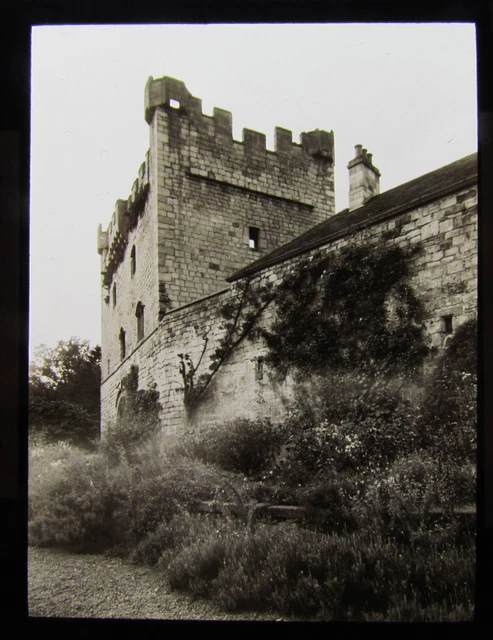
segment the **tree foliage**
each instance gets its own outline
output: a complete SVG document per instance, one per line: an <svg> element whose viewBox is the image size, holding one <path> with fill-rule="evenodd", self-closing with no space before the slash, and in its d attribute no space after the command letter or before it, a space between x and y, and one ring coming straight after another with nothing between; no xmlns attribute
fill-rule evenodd
<svg viewBox="0 0 493 640"><path fill-rule="evenodd" d="M67 341L59 341L53 349L41 344L36 349L30 366L29 385L29 427L32 432L41 433L50 440L70 440L79 444L86 443L99 435L101 369L100 371L101 350L99 346L91 348L87 340L72 338Z"/></svg>

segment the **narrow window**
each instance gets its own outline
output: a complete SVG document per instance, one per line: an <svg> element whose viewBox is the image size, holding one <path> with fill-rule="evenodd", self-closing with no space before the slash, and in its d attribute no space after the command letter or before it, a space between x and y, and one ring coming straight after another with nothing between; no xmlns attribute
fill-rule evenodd
<svg viewBox="0 0 493 640"><path fill-rule="evenodd" d="M130 258L131 262L131 273L132 277L135 273L136 271L136 251L135 246L133 246L131 252Z"/></svg>
<svg viewBox="0 0 493 640"><path fill-rule="evenodd" d="M140 301L137 305L135 314L137 319L137 340L139 341L144 338L144 306Z"/></svg>
<svg viewBox="0 0 493 640"><path fill-rule="evenodd" d="M169 102L170 107L177 109L181 108L180 107L180 103L179 101L174 99L170 99Z"/></svg>
<svg viewBox="0 0 493 640"><path fill-rule="evenodd" d="M442 317L443 331L446 335L451 335L453 332L453 316L451 315L447 315Z"/></svg>
<svg viewBox="0 0 493 640"><path fill-rule="evenodd" d="M253 227L249 227L249 248L253 250L258 250L259 248L259 228Z"/></svg>
<svg viewBox="0 0 493 640"><path fill-rule="evenodd" d="M125 415L126 409L126 405L127 401L126 396L121 396L118 402L117 409L117 415L118 419L122 419Z"/></svg>
<svg viewBox="0 0 493 640"><path fill-rule="evenodd" d="M110 359L108 359L107 362L107 373L109 376L110 372Z"/></svg>
<svg viewBox="0 0 493 640"><path fill-rule="evenodd" d="M260 357L256 359L255 364L255 374L256 380L262 380L263 378L263 365L264 363L263 358Z"/></svg>
<svg viewBox="0 0 493 640"><path fill-rule="evenodd" d="M113 307L117 306L116 305L117 299L117 295L116 282L113 286Z"/></svg>
<svg viewBox="0 0 493 640"><path fill-rule="evenodd" d="M126 353L125 332L122 327L119 334L120 350L120 360L124 360Z"/></svg>

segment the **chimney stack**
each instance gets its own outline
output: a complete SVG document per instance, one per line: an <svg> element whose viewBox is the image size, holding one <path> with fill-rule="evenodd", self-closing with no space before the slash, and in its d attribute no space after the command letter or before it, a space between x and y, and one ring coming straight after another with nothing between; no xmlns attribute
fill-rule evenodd
<svg viewBox="0 0 493 640"><path fill-rule="evenodd" d="M380 172L372 163L372 155L359 144L355 146L355 157L348 163L349 175L349 212L363 205L373 196L379 194L380 190L379 182Z"/></svg>

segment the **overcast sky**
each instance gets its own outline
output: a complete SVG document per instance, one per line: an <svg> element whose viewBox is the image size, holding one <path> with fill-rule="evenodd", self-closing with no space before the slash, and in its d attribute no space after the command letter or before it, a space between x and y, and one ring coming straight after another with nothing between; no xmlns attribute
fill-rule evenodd
<svg viewBox="0 0 493 640"><path fill-rule="evenodd" d="M203 99L203 112L211 115L214 105L232 111L234 138L241 140L243 126L266 133L268 148L273 149L274 126L292 129L295 142L302 131L317 129L334 130L336 159L335 182L337 212L348 205L348 162L354 155L354 145L360 143L368 149L381 173L381 192L456 160L476 150L477 135L475 30L472 24L352 25L58 26L32 29L32 107L30 293L30 349L42 343L52 346L73 336L89 340L92 346L100 342L101 276L95 235L99 222L106 228L118 198L127 199L149 144L149 130L144 118L144 88L148 77L172 76L183 80L191 94Z"/></svg>

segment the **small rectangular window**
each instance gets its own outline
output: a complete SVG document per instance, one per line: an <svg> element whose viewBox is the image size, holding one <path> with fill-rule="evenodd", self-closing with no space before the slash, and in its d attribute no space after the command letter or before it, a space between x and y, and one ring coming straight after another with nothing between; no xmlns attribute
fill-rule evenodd
<svg viewBox="0 0 493 640"><path fill-rule="evenodd" d="M263 358L257 358L255 362L255 374L256 380L262 380L263 378Z"/></svg>
<svg viewBox="0 0 493 640"><path fill-rule="evenodd" d="M453 316L451 315L447 315L442 317L443 332L447 335L449 335L453 333Z"/></svg>
<svg viewBox="0 0 493 640"><path fill-rule="evenodd" d="M144 305L140 302L139 302L136 309L137 327L137 340L139 341L144 338Z"/></svg>
<svg viewBox="0 0 493 640"><path fill-rule="evenodd" d="M259 228L253 227L249 227L249 248L253 250L258 250L259 248Z"/></svg>
<svg viewBox="0 0 493 640"><path fill-rule="evenodd" d="M174 99L170 99L169 102L170 107L177 109L181 108L180 107L180 103L179 101Z"/></svg>
<svg viewBox="0 0 493 640"><path fill-rule="evenodd" d="M119 336L120 346L120 360L124 359L126 355L125 331L121 328Z"/></svg>

